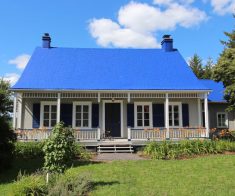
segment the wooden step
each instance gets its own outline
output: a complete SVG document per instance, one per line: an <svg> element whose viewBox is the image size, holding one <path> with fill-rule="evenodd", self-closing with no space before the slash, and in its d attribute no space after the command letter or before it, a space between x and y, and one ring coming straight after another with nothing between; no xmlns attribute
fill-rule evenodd
<svg viewBox="0 0 235 196"><path fill-rule="evenodd" d="M122 145L118 144L120 145L99 145L97 148L97 152L99 153L103 153L108 152L112 153L121 152L119 153L124 152L130 152L130 153L134 152L132 145Z"/></svg>
<svg viewBox="0 0 235 196"><path fill-rule="evenodd" d="M127 152L131 153L135 151L131 150L115 150L117 151L111 150L101 150L97 152L100 153L118 153Z"/></svg>

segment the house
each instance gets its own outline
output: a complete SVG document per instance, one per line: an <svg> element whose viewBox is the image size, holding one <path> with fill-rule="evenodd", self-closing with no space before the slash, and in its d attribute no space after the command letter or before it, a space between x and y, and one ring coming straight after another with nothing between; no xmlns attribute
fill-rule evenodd
<svg viewBox="0 0 235 196"><path fill-rule="evenodd" d="M208 97L209 120L209 128L212 129L214 128L219 129L224 129L235 130L235 111L227 112L226 109L228 106L227 102L224 99L224 94L223 96L224 91L224 87L222 82L216 82L212 80L201 80L204 85L205 86L212 90ZM204 124L204 119L203 121L203 126Z"/></svg>
<svg viewBox="0 0 235 196"><path fill-rule="evenodd" d="M113 138L132 142L136 141L195 138L209 138L208 95L212 89L204 85L202 81L198 80L177 49L173 48L173 39L168 35L163 36L162 49L121 49L81 48L62 48L52 47L49 34L45 34L42 39L42 47L36 48L21 77L11 89L15 92L14 103L14 116L13 125L22 138L33 139L41 139L47 137L52 127L58 122L63 121L65 125L73 127L76 131L76 136L79 141L93 142ZM205 119L205 126L202 128L202 119ZM203 115L201 106L204 102Z"/></svg>

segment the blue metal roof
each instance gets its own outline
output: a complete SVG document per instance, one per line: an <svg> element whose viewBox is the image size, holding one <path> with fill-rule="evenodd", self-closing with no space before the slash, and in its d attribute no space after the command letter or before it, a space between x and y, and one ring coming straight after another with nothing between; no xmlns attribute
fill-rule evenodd
<svg viewBox="0 0 235 196"><path fill-rule="evenodd" d="M216 82L212 80L208 80L204 79L202 80L201 80L205 86L211 89L213 91L209 94L208 99L209 101L214 102L227 102L224 100L224 96L223 94L224 90L225 90L222 82Z"/></svg>
<svg viewBox="0 0 235 196"><path fill-rule="evenodd" d="M27 89L50 90L207 90L208 88L203 85L200 80L197 79L183 58L177 50L166 52L161 49L104 49L98 48L94 49L84 48L36 48L19 81L14 85L12 89Z"/></svg>

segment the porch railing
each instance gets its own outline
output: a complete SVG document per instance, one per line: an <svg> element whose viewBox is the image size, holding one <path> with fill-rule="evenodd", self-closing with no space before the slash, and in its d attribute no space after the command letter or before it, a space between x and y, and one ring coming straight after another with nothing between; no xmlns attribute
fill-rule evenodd
<svg viewBox="0 0 235 196"><path fill-rule="evenodd" d="M130 135L128 139L130 140L131 139L137 140L146 139L151 140L158 139L156 140L165 139L166 137L166 129L164 128L158 128L154 129L131 129L130 131Z"/></svg>
<svg viewBox="0 0 235 196"><path fill-rule="evenodd" d="M156 140L175 139L183 139L198 138L202 138L206 137L206 129L204 128L173 128L169 129L169 138L167 138L167 129L163 128L159 128L143 129L128 128L128 140Z"/></svg>
<svg viewBox="0 0 235 196"><path fill-rule="evenodd" d="M38 141L47 139L50 135L51 133L51 129L17 129L15 131L18 140L29 141ZM78 129L74 131L74 136L77 141L82 140L99 140L100 138L100 128L92 128L90 129Z"/></svg>

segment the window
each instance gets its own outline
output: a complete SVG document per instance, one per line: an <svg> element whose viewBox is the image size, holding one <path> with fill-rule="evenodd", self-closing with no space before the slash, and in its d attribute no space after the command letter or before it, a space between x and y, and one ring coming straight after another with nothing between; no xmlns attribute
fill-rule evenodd
<svg viewBox="0 0 235 196"><path fill-rule="evenodd" d="M179 103L170 103L169 106L169 126L172 127L177 127L182 126L181 113L181 104Z"/></svg>
<svg viewBox="0 0 235 196"><path fill-rule="evenodd" d="M221 128L225 128L228 127L228 122L227 113L223 112L219 112L218 114L217 112L217 127Z"/></svg>
<svg viewBox="0 0 235 196"><path fill-rule="evenodd" d="M152 127L152 104L150 103L144 103L138 102L140 103L135 103L135 127Z"/></svg>
<svg viewBox="0 0 235 196"><path fill-rule="evenodd" d="M91 103L85 102L76 102L75 104L74 102L73 111L74 111L73 114L74 114L73 117L74 118L73 123L73 127L84 128L90 128L91 126Z"/></svg>
<svg viewBox="0 0 235 196"><path fill-rule="evenodd" d="M42 114L41 127L44 127L51 128L55 126L57 121L57 107L56 102L42 102L41 107Z"/></svg>

